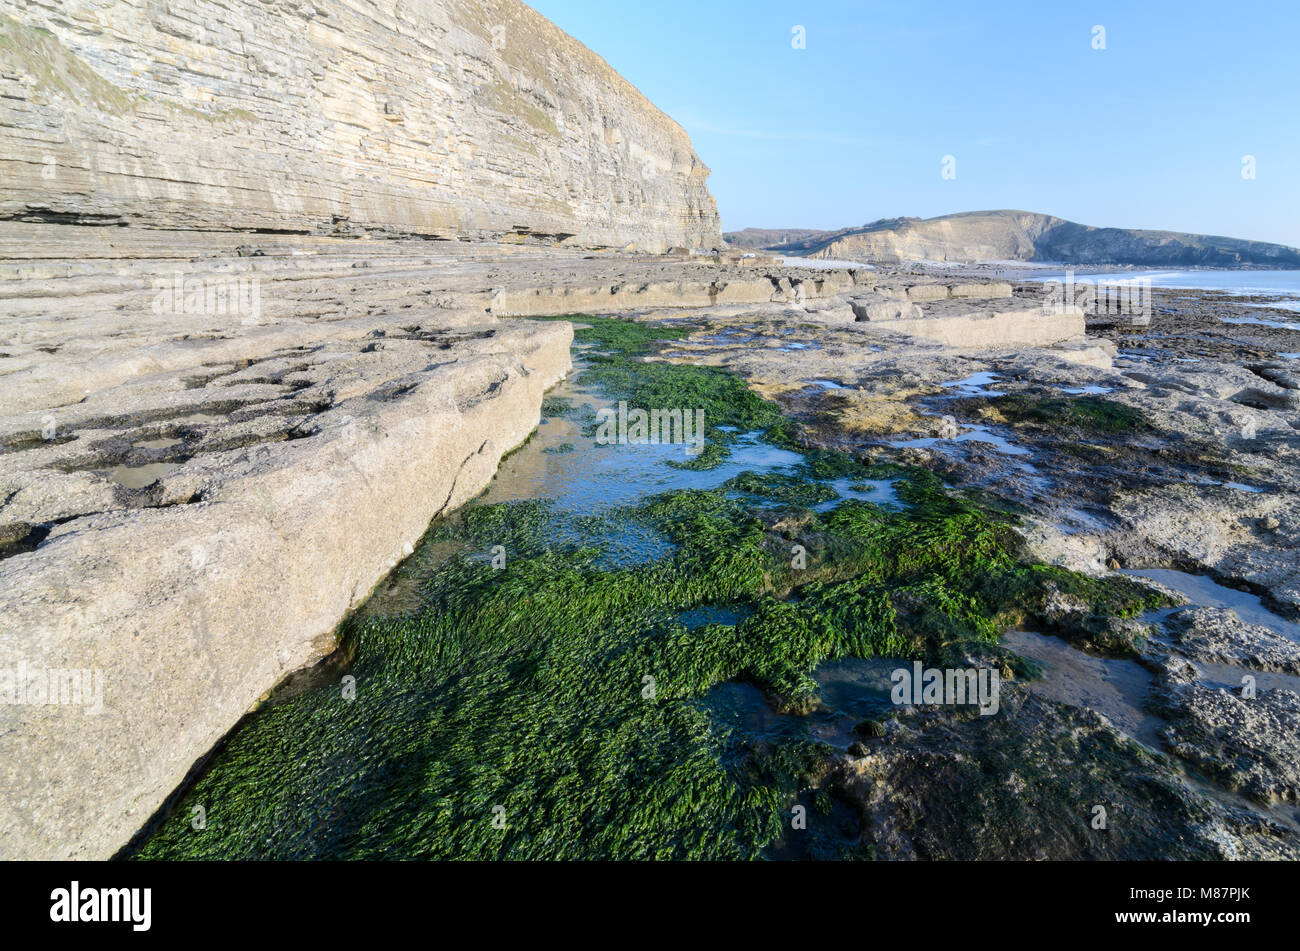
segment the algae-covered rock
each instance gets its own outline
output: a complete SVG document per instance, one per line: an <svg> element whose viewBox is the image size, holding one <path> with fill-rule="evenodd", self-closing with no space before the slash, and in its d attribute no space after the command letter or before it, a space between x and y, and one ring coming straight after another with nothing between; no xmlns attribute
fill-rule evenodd
<svg viewBox="0 0 1300 951"><path fill-rule="evenodd" d="M1227 807L1189 787L1172 763L1123 735L1097 713L1047 700L1004 684L999 712L987 717L958 708L914 708L900 714L883 736L867 739L843 758L832 785L856 806L862 818L862 842L884 859L1109 859L1132 860L1175 859L1298 858L1300 846L1294 832L1241 807Z"/></svg>

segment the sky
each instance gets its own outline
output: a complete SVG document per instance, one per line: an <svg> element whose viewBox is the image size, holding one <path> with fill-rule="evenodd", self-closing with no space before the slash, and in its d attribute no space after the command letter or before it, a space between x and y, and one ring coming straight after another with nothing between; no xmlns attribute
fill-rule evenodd
<svg viewBox="0 0 1300 951"><path fill-rule="evenodd" d="M1257 2L1012 0L876 2L761 0L530 0L530 5L591 48L684 127L711 173L709 183L727 231L750 227L840 228L896 216L929 217L962 211L1008 208L1047 213L1091 225L1176 230L1300 245L1300 0L1261 0ZM795 48L801 26L805 48Z"/></svg>

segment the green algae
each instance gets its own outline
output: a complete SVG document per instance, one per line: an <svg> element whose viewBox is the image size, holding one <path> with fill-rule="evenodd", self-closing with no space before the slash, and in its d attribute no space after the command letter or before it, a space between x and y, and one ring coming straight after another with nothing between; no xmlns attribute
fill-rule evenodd
<svg viewBox="0 0 1300 951"><path fill-rule="evenodd" d="M1087 396L1071 398L1057 397L1048 398L1019 394L1000 396L991 406L1010 423L1067 429L1086 434L1110 435L1137 433L1151 428L1137 409L1117 401Z"/></svg>
<svg viewBox="0 0 1300 951"><path fill-rule="evenodd" d="M553 418L565 415L571 411L573 407L571 401L563 397L551 394L547 394L543 399L541 407L541 417L546 418Z"/></svg>
<svg viewBox="0 0 1300 951"><path fill-rule="evenodd" d="M781 473L761 473L745 472L729 481L726 485L731 491L775 502L808 507L835 499L837 495L832 487L824 483L814 482L792 475Z"/></svg>
<svg viewBox="0 0 1300 951"><path fill-rule="evenodd" d="M729 449L724 445L711 441L705 443L699 454L695 457L684 461L670 460L665 464L671 467L683 470L704 471L715 469L725 461L729 454Z"/></svg>
<svg viewBox="0 0 1300 951"><path fill-rule="evenodd" d="M697 458L672 464L675 468L700 471L714 468L725 460L738 433L761 432L773 445L787 446L789 422L776 405L755 394L738 376L719 368L669 363L652 358L658 344L678 339L698 329L698 325L680 320L662 323L640 323L612 318L581 316L583 327L575 331L575 342L594 346L585 357L584 381L600 389L613 403L626 402L630 408L673 408L702 413L707 441Z"/></svg>
<svg viewBox="0 0 1300 951"><path fill-rule="evenodd" d="M1152 603L1151 591L1133 582L1102 582L1024 560L1014 515L981 505L922 468L872 466L844 453L805 450L796 475L744 472L720 488L668 491L598 517L565 512L545 499L475 505L436 523L398 574L415 582L419 607L398 617L359 613L341 632L354 663L346 680L309 690L257 713L235 734L138 853L141 858L509 858L729 859L759 857L780 841L794 797L816 788L831 749L812 739L763 740L718 725L699 701L717 685L738 680L757 685L778 710L805 715L822 703L812 671L830 659L873 656L944 661L978 643L995 655L1002 630L1033 619L1069 626L1046 609L1063 592L1088 609L1082 615L1131 617ZM638 362L684 329L584 317L606 355L583 372L612 398L666 399L641 405L708 406L722 425L789 443L791 431L774 406L758 399L737 379L710 368ZM602 567L600 538L622 524L648 525L672 543L670 552L649 562ZM810 506L833 499L832 479L893 477L901 509L850 499L823 513ZM735 623L682 624L681 613L713 605L735 605ZM206 812L205 829L189 824L195 806ZM722 447L732 434L722 428L709 434Z"/></svg>

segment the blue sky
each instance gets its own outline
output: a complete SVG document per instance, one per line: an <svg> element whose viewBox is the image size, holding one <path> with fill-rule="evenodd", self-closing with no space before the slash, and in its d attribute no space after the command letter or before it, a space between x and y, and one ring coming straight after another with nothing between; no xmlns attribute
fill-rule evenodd
<svg viewBox="0 0 1300 951"><path fill-rule="evenodd" d="M1138 0L1126 2L923 0L884 2L737 0L532 0L531 5L598 53L689 131L698 153L713 171L710 183L727 231L749 226L835 228L903 214L925 217L966 210L1020 208L1102 226L1158 228L1300 244L1300 0L1264 0L1248 4ZM940 172L944 155L954 156L956 177L945 181ZM793 27L805 27L806 49L792 49ZM1093 27L1105 26L1105 50L1093 49ZM1242 178L1243 156L1254 156L1256 178Z"/></svg>

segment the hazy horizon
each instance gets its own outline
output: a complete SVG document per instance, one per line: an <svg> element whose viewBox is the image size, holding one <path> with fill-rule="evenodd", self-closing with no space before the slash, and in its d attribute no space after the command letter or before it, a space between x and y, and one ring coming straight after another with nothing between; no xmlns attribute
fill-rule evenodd
<svg viewBox="0 0 1300 951"><path fill-rule="evenodd" d="M1298 89L1290 45L1300 13L1290 4L1266 2L1251 13L1207 3L1153 2L1138 11L1116 2L1073 3L1050 9L1019 1L974 13L946 0L920 8L900 3L862 4L829 0L793 5L772 0L704 5L674 0L634 7L597 7L584 0L535 0L531 5L600 55L689 133L700 157L713 170L709 182L727 232L752 227L834 230L892 217L930 218L968 211L1010 209L1038 212L1094 226L1187 232L1300 246L1300 131L1288 120ZM955 178L941 178L943 157L952 155ZM1104 28L1105 49L1095 49L1098 25ZM793 48L801 26L806 48ZM1256 177L1243 177L1248 155Z"/></svg>

